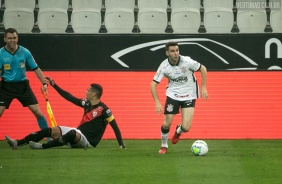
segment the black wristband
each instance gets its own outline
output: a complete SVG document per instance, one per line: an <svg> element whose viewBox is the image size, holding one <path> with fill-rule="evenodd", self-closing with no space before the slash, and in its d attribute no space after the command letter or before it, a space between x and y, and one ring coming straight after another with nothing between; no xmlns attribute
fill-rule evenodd
<svg viewBox="0 0 282 184"><path fill-rule="evenodd" d="M44 85L42 86L47 85L48 87L48 84L46 83L41 84Z"/></svg>

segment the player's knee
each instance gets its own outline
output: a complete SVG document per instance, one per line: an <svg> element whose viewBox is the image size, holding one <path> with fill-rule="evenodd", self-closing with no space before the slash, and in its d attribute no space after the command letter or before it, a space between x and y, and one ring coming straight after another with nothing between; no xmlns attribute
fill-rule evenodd
<svg viewBox="0 0 282 184"><path fill-rule="evenodd" d="M59 137L61 137L61 130L59 126L56 126L49 129L51 129L50 133L51 131L51 136L54 140L55 139Z"/></svg>
<svg viewBox="0 0 282 184"><path fill-rule="evenodd" d="M181 130L184 132L188 132L190 130L191 126L189 125L181 125Z"/></svg>
<svg viewBox="0 0 282 184"><path fill-rule="evenodd" d="M76 131L74 130L70 130L70 131L66 133L66 134L62 136L62 140L66 143L71 143L71 144L75 143L76 137Z"/></svg>

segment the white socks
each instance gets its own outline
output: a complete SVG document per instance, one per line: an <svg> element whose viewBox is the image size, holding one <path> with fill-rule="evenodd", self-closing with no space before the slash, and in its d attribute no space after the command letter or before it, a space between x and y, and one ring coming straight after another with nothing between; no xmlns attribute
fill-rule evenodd
<svg viewBox="0 0 282 184"><path fill-rule="evenodd" d="M161 147L165 147L168 148L168 139L169 133L161 133L161 137L162 141L161 139L162 144Z"/></svg>
<svg viewBox="0 0 282 184"><path fill-rule="evenodd" d="M176 132L177 134L181 134L183 132L181 128L181 124L177 129Z"/></svg>

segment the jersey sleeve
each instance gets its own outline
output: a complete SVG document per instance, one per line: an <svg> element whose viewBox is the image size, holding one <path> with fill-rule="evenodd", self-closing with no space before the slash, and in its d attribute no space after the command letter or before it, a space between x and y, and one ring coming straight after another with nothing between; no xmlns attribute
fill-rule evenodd
<svg viewBox="0 0 282 184"><path fill-rule="evenodd" d="M197 71L201 68L201 64L198 62L194 60L189 57L187 57L187 60L189 64L189 68L193 71Z"/></svg>
<svg viewBox="0 0 282 184"><path fill-rule="evenodd" d="M26 63L29 69L34 70L38 68L38 66L31 53L29 50L25 49L26 61Z"/></svg>
<svg viewBox="0 0 282 184"><path fill-rule="evenodd" d="M114 117L110 109L108 108L106 108L103 115L104 115L105 120L107 123L111 123L114 119Z"/></svg>
<svg viewBox="0 0 282 184"><path fill-rule="evenodd" d="M80 107L84 107L83 100L84 99L80 99L74 96L68 92L59 87L56 83L53 87L62 97L68 101L69 101L74 104Z"/></svg>
<svg viewBox="0 0 282 184"><path fill-rule="evenodd" d="M162 62L157 71L153 79L153 81L158 82L156 83L160 83L164 76L165 66L164 67L165 63L163 62Z"/></svg>
<svg viewBox="0 0 282 184"><path fill-rule="evenodd" d="M103 116L104 116L106 122L109 123L112 128L114 132L119 145L119 146L124 147L124 145L121 133L116 121L111 111L108 107L106 107L103 112Z"/></svg>
<svg viewBox="0 0 282 184"><path fill-rule="evenodd" d="M3 65L2 58L1 56L0 59L0 71L4 70L3 69ZM2 56L2 49L0 49L0 55ZM1 78L1 74L0 76Z"/></svg>

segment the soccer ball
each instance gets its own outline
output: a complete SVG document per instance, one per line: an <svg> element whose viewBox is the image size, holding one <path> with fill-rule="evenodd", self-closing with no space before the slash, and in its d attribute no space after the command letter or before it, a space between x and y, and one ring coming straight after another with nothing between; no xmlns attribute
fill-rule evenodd
<svg viewBox="0 0 282 184"><path fill-rule="evenodd" d="M191 149L192 153L196 156L203 156L207 154L208 150L208 146L206 142L202 140L198 140L196 141L192 144Z"/></svg>

